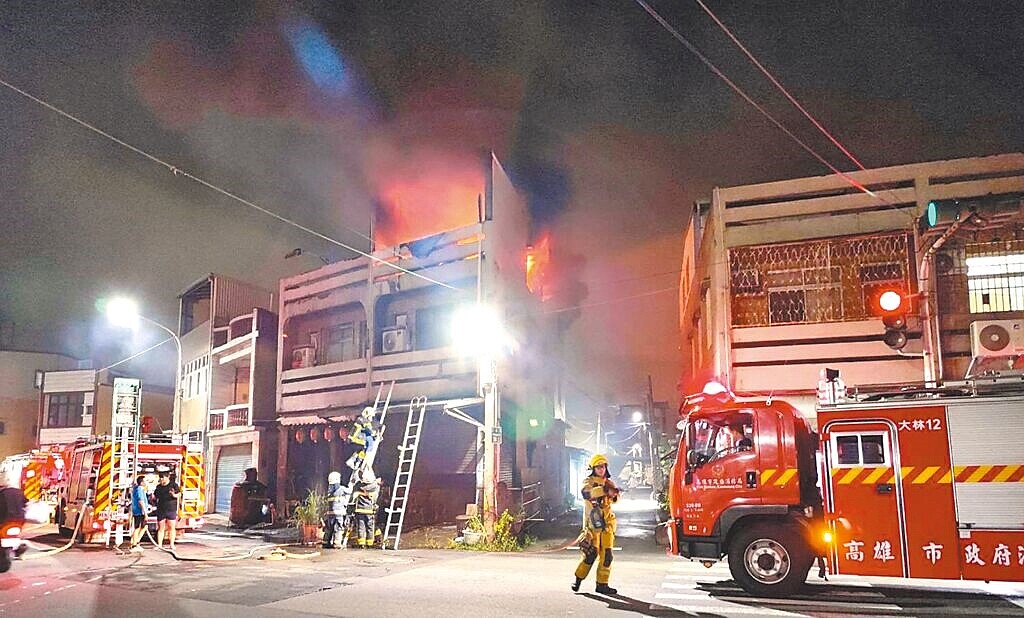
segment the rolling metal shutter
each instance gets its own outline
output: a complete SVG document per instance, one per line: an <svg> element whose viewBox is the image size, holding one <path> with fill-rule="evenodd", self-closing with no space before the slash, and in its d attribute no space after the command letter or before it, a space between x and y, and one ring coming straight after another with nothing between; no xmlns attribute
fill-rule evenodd
<svg viewBox="0 0 1024 618"><path fill-rule="evenodd" d="M1024 398L1007 398L993 401L950 404L947 409L948 427L952 463L954 467L977 467L975 475L954 482L954 493L960 527L968 525L980 528L1001 528L1024 529L1024 482L995 482L999 477L986 482L994 473L985 473L986 469L1024 464L1024 441L1020 440L1024 432Z"/></svg>
<svg viewBox="0 0 1024 618"><path fill-rule="evenodd" d="M244 470L251 467L251 452L252 448L250 444L230 445L221 449L219 458L216 464L216 479L215 512L226 514L230 513L231 494L233 486L239 481L244 480Z"/></svg>

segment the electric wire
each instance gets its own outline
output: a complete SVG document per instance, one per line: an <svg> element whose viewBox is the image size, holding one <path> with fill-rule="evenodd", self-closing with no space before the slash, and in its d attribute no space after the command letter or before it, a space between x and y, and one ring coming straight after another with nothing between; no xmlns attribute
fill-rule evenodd
<svg viewBox="0 0 1024 618"><path fill-rule="evenodd" d="M752 53L718 17L707 5L703 0L695 0L704 11L750 60L793 105L834 145L852 162L861 170L866 170L865 166L834 136L815 118L806 109Z"/></svg>
<svg viewBox="0 0 1024 618"><path fill-rule="evenodd" d="M169 337L145 349L130 356L120 360L112 364L97 370L97 372L105 371L122 364L128 362L157 348L168 342L173 341L173 337Z"/></svg>
<svg viewBox="0 0 1024 618"><path fill-rule="evenodd" d="M644 0L635 0L646 12L705 65L713 73L749 104L808 153L834 173L855 188L864 193L877 198L876 194L831 163L792 132L761 105L752 99L749 95L727 76L675 28L670 24Z"/></svg>
<svg viewBox="0 0 1024 618"><path fill-rule="evenodd" d="M436 285L457 291L465 290L402 267L342 242L268 209L212 183L183 169L177 167L135 146L124 141L35 96L0 78L0 84L28 99L99 135L108 139L138 155L164 167L174 175L183 177L260 212L281 222L294 227L326 242L340 247L393 269Z"/></svg>

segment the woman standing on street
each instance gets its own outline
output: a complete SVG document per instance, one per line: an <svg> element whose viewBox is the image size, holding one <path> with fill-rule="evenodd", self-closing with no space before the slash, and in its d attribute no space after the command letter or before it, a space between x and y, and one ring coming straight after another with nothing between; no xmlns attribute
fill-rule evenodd
<svg viewBox="0 0 1024 618"><path fill-rule="evenodd" d="M172 481L168 472L161 472L159 479L159 483L154 492L154 496L156 503L156 515L158 523L158 547L162 549L166 530L169 537L170 550L173 552L175 548L176 526L180 489L177 484Z"/></svg>

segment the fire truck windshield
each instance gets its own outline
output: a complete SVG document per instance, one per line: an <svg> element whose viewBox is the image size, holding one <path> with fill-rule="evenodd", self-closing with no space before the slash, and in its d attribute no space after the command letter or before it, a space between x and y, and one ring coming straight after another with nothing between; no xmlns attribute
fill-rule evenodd
<svg viewBox="0 0 1024 618"><path fill-rule="evenodd" d="M752 448L753 443L752 438L753 428L751 412L743 411L727 416L695 419L687 423L685 434L687 453L687 462L694 467L698 467L708 462L730 453Z"/></svg>

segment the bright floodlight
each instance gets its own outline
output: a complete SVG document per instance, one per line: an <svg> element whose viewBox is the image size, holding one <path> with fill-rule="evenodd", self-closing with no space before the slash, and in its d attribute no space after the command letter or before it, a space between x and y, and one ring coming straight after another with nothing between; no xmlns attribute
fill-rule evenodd
<svg viewBox="0 0 1024 618"><path fill-rule="evenodd" d="M643 418L643 413L639 411L634 411L632 415L632 422L634 423L638 423L642 422Z"/></svg>
<svg viewBox="0 0 1024 618"><path fill-rule="evenodd" d="M105 312L109 321L115 325L124 326L131 326L137 322L139 314L137 305L133 300L126 298L114 298L107 302Z"/></svg>
<svg viewBox="0 0 1024 618"><path fill-rule="evenodd" d="M494 357L512 349L513 345L512 339L503 326L496 312L492 309L483 305L475 304L464 306L455 312L452 324L453 335L452 340L456 350L460 355L484 358Z"/></svg>
<svg viewBox="0 0 1024 618"><path fill-rule="evenodd" d="M902 303L902 295L895 291L889 290L882 293L879 298L879 306L883 311L890 312L898 310Z"/></svg>

